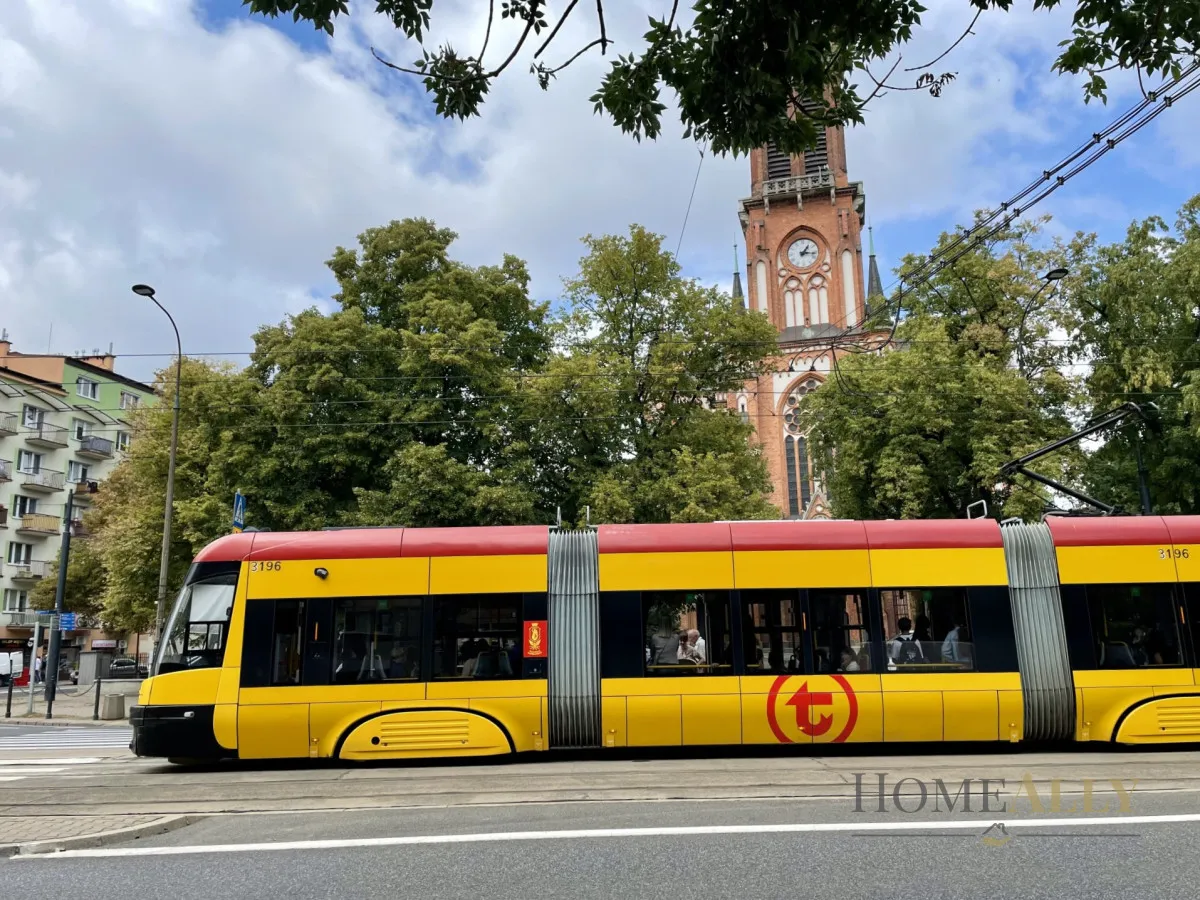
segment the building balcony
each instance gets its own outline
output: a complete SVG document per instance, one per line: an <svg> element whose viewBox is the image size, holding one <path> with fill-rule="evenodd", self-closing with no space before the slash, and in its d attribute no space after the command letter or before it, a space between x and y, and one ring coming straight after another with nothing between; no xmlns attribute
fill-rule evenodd
<svg viewBox="0 0 1200 900"><path fill-rule="evenodd" d="M114 451L114 441L92 435L87 435L80 439L80 445L77 452L81 456L94 459L112 459Z"/></svg>
<svg viewBox="0 0 1200 900"><path fill-rule="evenodd" d="M43 423L36 426L23 425L23 433L27 442L34 445L52 448L62 448L68 446L68 428Z"/></svg>
<svg viewBox="0 0 1200 900"><path fill-rule="evenodd" d="M101 487L101 482L93 478L89 477L84 479L69 479L75 490L74 501L75 506L81 505L90 504L94 497Z"/></svg>
<svg viewBox="0 0 1200 900"><path fill-rule="evenodd" d="M0 459L0 483L11 481L13 468L12 461Z"/></svg>
<svg viewBox="0 0 1200 900"><path fill-rule="evenodd" d="M18 433L18 415L15 413L8 413L0 412L0 437L14 435Z"/></svg>
<svg viewBox="0 0 1200 900"><path fill-rule="evenodd" d="M51 569L51 564L45 561L37 560L33 560L23 563L9 563L6 567L6 572L13 581L35 581L49 576Z"/></svg>
<svg viewBox="0 0 1200 900"><path fill-rule="evenodd" d="M4 610L0 615L0 624L4 624L10 627L32 629L37 623L38 617L36 612L26 610L16 611Z"/></svg>
<svg viewBox="0 0 1200 900"><path fill-rule="evenodd" d="M833 172L826 168L820 172L806 175L792 176L786 178L767 180L762 183L761 195L765 197L784 195L793 196L815 192L824 192L835 185Z"/></svg>
<svg viewBox="0 0 1200 900"><path fill-rule="evenodd" d="M15 529L18 534L33 536L55 535L59 533L61 521L59 517L45 514L34 513L15 517Z"/></svg>
<svg viewBox="0 0 1200 900"><path fill-rule="evenodd" d="M20 471L18 476L20 483L25 490L43 492L54 492L63 490L65 486L65 478L64 473L52 470L42 469L36 472Z"/></svg>

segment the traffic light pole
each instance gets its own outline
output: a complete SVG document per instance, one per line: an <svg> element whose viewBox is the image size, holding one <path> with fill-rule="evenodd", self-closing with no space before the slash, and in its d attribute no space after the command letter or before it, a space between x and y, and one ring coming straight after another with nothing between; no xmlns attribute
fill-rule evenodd
<svg viewBox="0 0 1200 900"><path fill-rule="evenodd" d="M46 719L51 719L57 684L62 631L61 626L71 538L74 490L68 492L65 510L62 540L58 564L54 614L51 626L48 659L44 670L46 677L45 699L47 704Z"/></svg>

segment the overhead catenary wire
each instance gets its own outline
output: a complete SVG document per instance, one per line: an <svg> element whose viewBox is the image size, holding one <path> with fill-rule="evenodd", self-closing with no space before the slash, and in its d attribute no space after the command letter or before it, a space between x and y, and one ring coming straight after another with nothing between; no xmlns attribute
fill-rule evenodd
<svg viewBox="0 0 1200 900"><path fill-rule="evenodd" d="M907 283L907 287L884 301L884 309L897 306L890 331L893 337L900 318L901 301L905 295L990 238L1011 225L1014 220L1040 202L1156 118L1160 114L1200 86L1200 60L1191 63L1176 77L1168 80L1100 131L1095 133L1075 150L978 220L971 228L964 229L945 245L927 256L917 267L896 279L888 286L889 290L898 284ZM842 326L846 323L847 312L833 325ZM829 345L836 350L844 341L838 338ZM1172 94L1165 93L1177 85L1180 89ZM1154 107L1147 115L1137 118L1150 107ZM812 343L819 347L823 342L818 338Z"/></svg>

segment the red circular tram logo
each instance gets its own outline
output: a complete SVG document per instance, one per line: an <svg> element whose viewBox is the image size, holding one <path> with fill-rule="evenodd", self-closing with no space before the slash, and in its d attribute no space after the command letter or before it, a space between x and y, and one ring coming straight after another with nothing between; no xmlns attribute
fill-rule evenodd
<svg viewBox="0 0 1200 900"><path fill-rule="evenodd" d="M840 675L820 676L780 675L773 684L767 697L767 716L772 732L781 743L796 743L797 739L788 735L794 714L795 730L817 742L843 743L852 732L858 717L858 702L854 691L846 678ZM839 690L820 690L828 680L833 682ZM835 723L842 719L841 729L835 731Z"/></svg>

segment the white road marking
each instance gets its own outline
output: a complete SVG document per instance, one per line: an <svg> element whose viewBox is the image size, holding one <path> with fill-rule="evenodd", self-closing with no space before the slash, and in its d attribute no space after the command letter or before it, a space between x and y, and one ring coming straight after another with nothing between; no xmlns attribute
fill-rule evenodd
<svg viewBox="0 0 1200 900"><path fill-rule="evenodd" d="M102 749L127 747L132 739L132 730L128 728L98 727L80 727L76 728L41 728L39 734L26 734L14 736L4 736L0 733L0 751L13 750L90 749Z"/></svg>
<svg viewBox="0 0 1200 900"><path fill-rule="evenodd" d="M844 833L967 830L982 831L994 824L1002 824L1006 829L1071 827L1101 827L1200 822L1200 813L1112 817L981 820L816 823L655 827L401 836L378 838L336 839L251 843L77 850L15 857L11 859L42 859L136 857L306 850L532 841L744 834Z"/></svg>
<svg viewBox="0 0 1200 900"><path fill-rule="evenodd" d="M81 766L99 762L101 758L89 757L70 758L18 759L6 760L0 759L0 781L9 782L62 772L72 766Z"/></svg>

